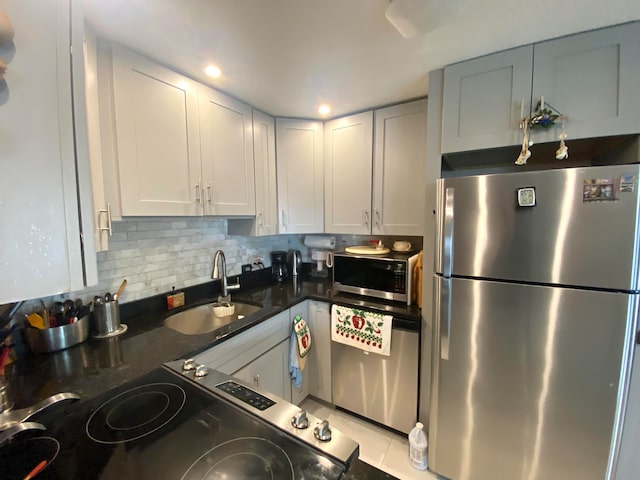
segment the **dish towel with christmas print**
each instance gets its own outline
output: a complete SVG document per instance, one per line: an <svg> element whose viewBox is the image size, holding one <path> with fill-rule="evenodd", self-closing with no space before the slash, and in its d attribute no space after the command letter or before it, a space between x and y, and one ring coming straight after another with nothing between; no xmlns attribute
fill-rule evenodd
<svg viewBox="0 0 640 480"><path fill-rule="evenodd" d="M296 315L293 324L293 329L296 335L298 350L298 359L301 371L305 367L307 356L311 347L311 334L305 320L300 315Z"/></svg>
<svg viewBox="0 0 640 480"><path fill-rule="evenodd" d="M331 311L331 337L332 341L344 344L367 351L389 356L390 354L391 333L393 317L369 311L365 311L355 308L342 306L333 304Z"/></svg>

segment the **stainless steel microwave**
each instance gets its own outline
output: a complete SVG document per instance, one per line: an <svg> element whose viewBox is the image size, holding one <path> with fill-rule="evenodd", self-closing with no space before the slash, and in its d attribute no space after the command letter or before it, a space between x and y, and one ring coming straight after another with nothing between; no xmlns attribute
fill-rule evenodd
<svg viewBox="0 0 640 480"><path fill-rule="evenodd" d="M346 253L333 253L333 286L334 290L390 300L404 302L411 305L413 272L419 255L415 254L397 253L393 252L385 255L362 255Z"/></svg>

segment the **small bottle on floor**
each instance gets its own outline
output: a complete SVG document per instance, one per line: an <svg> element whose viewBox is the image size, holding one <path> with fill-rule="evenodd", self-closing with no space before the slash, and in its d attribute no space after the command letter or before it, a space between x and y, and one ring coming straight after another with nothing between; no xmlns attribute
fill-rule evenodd
<svg viewBox="0 0 640 480"><path fill-rule="evenodd" d="M427 470L427 436L423 429L424 425L419 421L409 434L409 460L413 467L419 470Z"/></svg>

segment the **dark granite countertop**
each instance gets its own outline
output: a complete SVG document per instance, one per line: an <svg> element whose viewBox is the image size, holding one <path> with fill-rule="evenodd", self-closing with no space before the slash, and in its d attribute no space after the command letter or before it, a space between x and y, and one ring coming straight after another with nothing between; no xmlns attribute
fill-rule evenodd
<svg viewBox="0 0 640 480"><path fill-rule="evenodd" d="M90 337L86 342L62 351L39 355L24 354L4 371L10 387L9 394L17 408L30 405L53 394L66 391L77 393L85 400L146 373L168 361L188 357L205 350L305 300L310 299L351 306L358 306L412 321L420 322L420 310L414 306L407 306L397 302L389 303L359 296L333 292L331 281L304 276L278 284L273 282L267 272L242 275L240 290L231 292L233 300L260 303L264 307L261 311L213 332L201 335L184 335L164 326L163 319L168 315L163 295L121 305L121 321L128 325L128 331L119 336L98 340ZM185 289L186 305L183 309L202 303L216 301L220 283L216 281Z"/></svg>
<svg viewBox="0 0 640 480"><path fill-rule="evenodd" d="M9 393L17 408L31 405L56 393L67 391L79 394L82 399L89 399L155 369L165 362L194 355L211 347L307 299L365 308L414 322L420 322L420 310L414 306L407 306L400 303L388 303L354 295L333 292L331 281L304 276L279 284L273 283L267 273L241 278L242 290L232 292L232 299L262 304L264 308L260 311L219 330L201 335L184 335L164 326L163 321L169 314L218 299L219 282L213 282L185 289L187 306L167 313L163 295L121 305L121 321L129 326L127 332L119 336L99 340L90 337L86 342L59 352L37 355L25 354L4 370L10 387ZM396 478L357 459L343 478L347 480L392 480Z"/></svg>

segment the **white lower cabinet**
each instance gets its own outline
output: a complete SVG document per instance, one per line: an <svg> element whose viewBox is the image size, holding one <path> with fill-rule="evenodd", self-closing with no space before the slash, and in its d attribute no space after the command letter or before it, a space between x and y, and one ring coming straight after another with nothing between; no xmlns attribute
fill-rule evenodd
<svg viewBox="0 0 640 480"><path fill-rule="evenodd" d="M330 305L323 302L307 300L288 309L236 336L196 356L195 360L221 372L235 377L249 384L278 396L297 405L310 395L327 402L331 402L331 366ZM300 388L293 386L289 371L291 345L290 341L293 323L297 314L306 321L311 333L312 344L303 373L303 382Z"/></svg>
<svg viewBox="0 0 640 480"><path fill-rule="evenodd" d="M209 367L230 375L237 371L283 341L288 340L290 332L288 311L284 311L225 341L196 356L195 360L199 363L205 364Z"/></svg>
<svg viewBox="0 0 640 480"><path fill-rule="evenodd" d="M233 376L253 386L278 396L288 401L291 401L291 383L288 376L289 354L289 341L285 340L276 346L237 371L232 373Z"/></svg>
<svg viewBox="0 0 640 480"><path fill-rule="evenodd" d="M288 371L289 359L289 336L291 331L289 311L287 310L212 348L195 357L196 362L204 364L223 373L234 376L248 384L267 391L291 402L291 384Z"/></svg>

